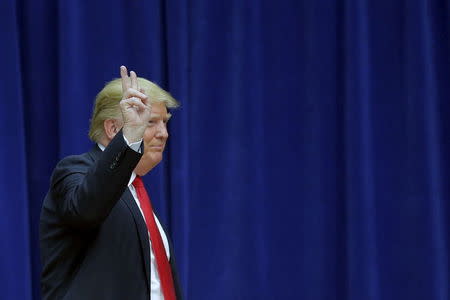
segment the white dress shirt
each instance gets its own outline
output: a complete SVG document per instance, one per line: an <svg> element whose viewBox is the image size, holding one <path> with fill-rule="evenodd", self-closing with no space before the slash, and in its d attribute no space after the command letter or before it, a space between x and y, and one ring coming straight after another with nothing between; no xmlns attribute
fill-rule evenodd
<svg viewBox="0 0 450 300"><path fill-rule="evenodd" d="M150 255L150 259L151 271L150 269L151 279L150 296L151 300L165 300L162 291L161 284L158 272L155 258L151 244L150 235L149 233ZM135 188L132 184L135 178L136 178L136 174L133 172L131 175L128 187L138 207L145 222L145 218L142 209L141 209L139 200L137 196ZM168 241L164 231L158 219L154 213L154 217L161 236L168 259L170 261L170 254ZM124 139L130 148L139 153L142 140L134 143L129 143L124 135ZM99 147L103 152L105 148L102 144L98 143Z"/></svg>

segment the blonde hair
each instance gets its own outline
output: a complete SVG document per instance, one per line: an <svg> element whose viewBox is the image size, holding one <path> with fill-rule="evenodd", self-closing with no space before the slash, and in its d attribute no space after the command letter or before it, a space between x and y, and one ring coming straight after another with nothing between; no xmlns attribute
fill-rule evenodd
<svg viewBox="0 0 450 300"><path fill-rule="evenodd" d="M121 79L119 78L113 80L105 85L105 86L96 97L93 113L90 123L89 138L95 142L99 142L104 135L104 121L108 119L117 119L121 121L122 117L119 104L122 98L122 86ZM145 90L146 95L147 95L152 103L157 102L165 104L166 108L175 108L179 106L179 102L175 99L166 91L161 88L156 84L144 78L139 77L138 80L140 88Z"/></svg>

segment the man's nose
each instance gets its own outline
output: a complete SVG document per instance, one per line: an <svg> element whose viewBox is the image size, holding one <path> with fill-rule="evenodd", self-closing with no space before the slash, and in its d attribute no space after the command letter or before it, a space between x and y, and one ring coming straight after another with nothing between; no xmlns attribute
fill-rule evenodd
<svg viewBox="0 0 450 300"><path fill-rule="evenodd" d="M168 137L168 133L166 124L164 123L162 123L158 125L158 128L156 133L157 137L166 138Z"/></svg>

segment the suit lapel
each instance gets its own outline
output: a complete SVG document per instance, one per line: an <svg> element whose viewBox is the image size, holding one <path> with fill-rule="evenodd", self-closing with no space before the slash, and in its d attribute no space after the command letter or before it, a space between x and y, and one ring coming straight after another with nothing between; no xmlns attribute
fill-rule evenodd
<svg viewBox="0 0 450 300"><path fill-rule="evenodd" d="M147 281L149 290L151 285L150 280L150 247L149 242L148 231L145 222L137 205L129 189L127 188L122 197L121 200L123 200L131 212L135 222L138 233L141 246L142 254L145 264L145 272L147 277Z"/></svg>

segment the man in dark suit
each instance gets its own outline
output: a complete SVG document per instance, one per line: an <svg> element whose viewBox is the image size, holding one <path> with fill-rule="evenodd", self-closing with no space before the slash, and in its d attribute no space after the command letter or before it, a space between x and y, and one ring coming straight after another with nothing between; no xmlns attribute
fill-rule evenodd
<svg viewBox="0 0 450 300"><path fill-rule="evenodd" d="M132 71L129 76L126 68L121 66L121 78L107 84L97 97L90 130L90 138L97 143L90 152L65 158L56 166L51 179L51 185L43 204L40 221L40 239L43 268L41 279L43 300L62 299L98 300L102 299L161 300L182 299L176 272L172 248L168 238L152 209L151 202L140 179L162 160L162 155L168 135L166 124L170 116L166 108L178 107L178 103L171 95L150 81L140 78Z"/></svg>

